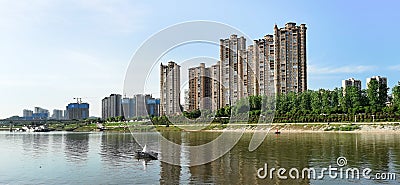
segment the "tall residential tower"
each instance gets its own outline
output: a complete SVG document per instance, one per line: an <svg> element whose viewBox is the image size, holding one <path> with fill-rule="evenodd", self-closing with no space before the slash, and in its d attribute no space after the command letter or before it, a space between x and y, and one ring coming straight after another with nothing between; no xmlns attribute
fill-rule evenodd
<svg viewBox="0 0 400 185"><path fill-rule="evenodd" d="M244 76L242 68L243 66L241 60L242 56L239 55L246 50L246 40L243 36L239 37L233 34L230 38L224 39L220 39L220 106L231 105L235 104L238 99L242 98L241 93L243 90L243 80Z"/></svg>
<svg viewBox="0 0 400 185"><path fill-rule="evenodd" d="M307 90L307 68L306 45L306 28L305 24L301 24L300 26L296 26L296 23L287 23L284 28L279 28L275 24L274 31L274 48L275 52L274 63L274 76L275 90L276 94L285 94L288 92L303 92Z"/></svg>
<svg viewBox="0 0 400 185"><path fill-rule="evenodd" d="M180 66L171 60L167 65L165 65L161 64L160 69L160 92L161 90L160 97L160 114L163 115L177 115L181 113L180 106Z"/></svg>

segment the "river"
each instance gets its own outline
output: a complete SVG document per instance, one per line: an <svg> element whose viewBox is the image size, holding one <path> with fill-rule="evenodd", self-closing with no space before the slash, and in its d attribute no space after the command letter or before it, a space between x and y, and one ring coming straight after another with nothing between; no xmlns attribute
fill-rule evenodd
<svg viewBox="0 0 400 185"><path fill-rule="evenodd" d="M183 165L173 165L157 160L148 161L138 160L134 157L135 151L140 149L131 133L111 133L101 132L85 133L63 132L35 133L13 133L2 131L0 135L0 184L205 184L333 184L399 184L400 164L400 135L392 133L283 133L279 135L271 134L267 137L257 150L249 153L248 148L251 134L245 134L231 150L220 158L207 164L196 166L186 166L198 154L185 151L172 151L179 158L178 162ZM396 179L382 180L373 180L365 178L347 178L341 177L331 178L325 170L323 178L290 178L287 171L285 175L287 179L280 178L276 175L269 179L269 174L263 178L264 172L273 168L277 169L282 168L288 170L294 168L301 170L305 168L315 168L318 173L322 168L339 167L337 163L338 156L346 158L345 170L349 168L370 169L369 177L376 178L375 174L395 174ZM217 137L220 133L204 132L170 132L162 134L176 143L186 145L197 145L205 143ZM167 149L156 145L157 139L147 147L162 153ZM153 138L156 133L140 133L145 137ZM266 163L268 168L265 170Z"/></svg>

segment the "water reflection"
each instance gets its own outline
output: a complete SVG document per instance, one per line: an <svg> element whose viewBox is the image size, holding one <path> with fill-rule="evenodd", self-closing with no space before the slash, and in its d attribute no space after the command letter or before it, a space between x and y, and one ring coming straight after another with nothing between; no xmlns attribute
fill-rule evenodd
<svg viewBox="0 0 400 185"><path fill-rule="evenodd" d="M45 134L37 133L24 133L19 135L22 136L22 140L23 146L22 144L23 149L27 156L30 156L34 158L40 157L43 154L48 152L49 139L49 135Z"/></svg>
<svg viewBox="0 0 400 185"><path fill-rule="evenodd" d="M64 135L65 151L66 160L70 162L79 163L87 161L87 157L89 149L89 133L69 133Z"/></svg>
<svg viewBox="0 0 400 185"><path fill-rule="evenodd" d="M251 134L246 134L235 147L221 158L204 165L189 167L190 183L242 184L250 182L253 184L313 184L326 183L330 184L345 183L360 183L364 184L377 182L394 183L398 183L395 181L371 181L363 179L358 180L332 179L319 180L297 179L293 179L281 180L276 178L272 179L259 179L256 171L267 163L269 168L284 168L289 169L294 167L300 169L313 167L318 170L330 166L328 165L336 166L336 159L341 156L346 157L348 161L346 168L355 167L362 169L367 167L373 169L373 174L379 172L388 172L400 174L400 149L399 142L400 136L396 134L344 134L346 133L314 134L283 134L279 136L269 136L257 150L253 152L248 152L248 146L251 138ZM178 144L183 141L187 145L196 145L205 143L205 141L210 141L217 136L212 133L195 133L185 134L177 133L164 133L163 135ZM171 183L182 182L182 168L178 166L162 163L160 182ZM178 159L181 165L190 164L190 160L198 160L198 157L205 156L189 151L170 151L170 148L165 148L161 147L161 152L172 153L177 156L182 156ZM216 151L220 146L215 145L214 147ZM214 151L203 151L210 153Z"/></svg>
<svg viewBox="0 0 400 185"><path fill-rule="evenodd" d="M164 162L161 162L160 177L160 184L179 184L181 175L181 166L176 165L172 165ZM161 158L164 160L173 161L174 164L181 164L181 150L174 150L174 148L170 148L166 143L162 143L163 142L165 141L161 140ZM182 144L182 134L184 133L176 132L163 132L162 136L169 139L169 141L173 142L180 145Z"/></svg>
<svg viewBox="0 0 400 185"><path fill-rule="evenodd" d="M0 133L0 157L2 166L0 170L0 184L9 184L16 179L21 179L16 184L38 184L43 183L43 177L50 183L69 184L73 182L85 184L93 184L97 180L106 184L158 184L201 184L205 183L216 184L335 184L374 184L378 183L393 184L399 184L400 164L400 134L387 134L327 133L297 134L283 133L278 136L272 135L267 138L258 149L252 152L247 151L252 134L245 134L235 147L222 157L212 162L200 166L186 167L193 161L201 159L222 147L216 143L211 151L194 152L186 148L171 148L159 142L158 134L150 133L141 133L140 137L149 139L147 145L150 149L158 151L161 159L169 158L181 166L172 165L155 160L145 163L134 158L135 151L141 148L130 133L70 133L66 132L58 133L6 133ZM389 180L375 181L362 179L358 180L331 179L327 176L322 180L295 179L279 180L275 174L274 179L259 179L256 171L267 163L269 168L281 168L289 169L294 167L300 169L313 167L318 170L332 165L337 167L336 160L339 156L347 157L347 168L372 168L372 174L379 172L397 173L397 180ZM163 132L162 135L175 143L185 145L198 145L206 143L217 137L216 133ZM65 174L69 175L65 179Z"/></svg>
<svg viewBox="0 0 400 185"><path fill-rule="evenodd" d="M131 134L127 133L127 134L123 133L121 134L103 133L101 137L101 150L100 154L102 158L102 161L106 162L108 165L117 166L121 166L125 163L133 160L134 159L135 151L141 147L134 141L134 140Z"/></svg>

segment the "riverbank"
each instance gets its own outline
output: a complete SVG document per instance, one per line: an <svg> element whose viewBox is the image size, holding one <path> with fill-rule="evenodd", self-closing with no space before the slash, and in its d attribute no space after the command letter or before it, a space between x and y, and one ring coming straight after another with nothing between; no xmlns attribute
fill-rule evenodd
<svg viewBox="0 0 400 185"><path fill-rule="evenodd" d="M386 133L391 132L400 133L400 123L384 122L379 123L279 123L256 125L258 124L236 124L232 126L228 126L227 124L215 124L193 125L153 125L138 123L133 124L119 123L105 124L105 128L101 130L93 124L87 125L72 124L63 126L59 125L50 125L49 127L51 131L61 131L84 132L98 132L102 131L109 132L151 132L153 131L164 132L180 131L195 132L270 132L275 133L276 130L282 133L298 133L321 132L379 132ZM0 127L0 131L9 131L9 127Z"/></svg>

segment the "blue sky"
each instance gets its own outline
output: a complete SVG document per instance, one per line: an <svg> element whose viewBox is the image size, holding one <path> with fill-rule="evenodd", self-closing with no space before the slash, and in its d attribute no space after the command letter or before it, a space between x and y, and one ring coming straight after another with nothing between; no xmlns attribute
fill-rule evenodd
<svg viewBox="0 0 400 185"><path fill-rule="evenodd" d="M308 24L308 77L309 89L327 88L331 89L340 85L342 79L354 77L362 80L365 89L365 78L375 75L387 76L391 87L400 80L400 58L399 51L400 36L398 36L400 14L398 10L400 4L397 0L329 1L255 1L251 2L217 1L169 1L85 0L34 0L28 1L0 0L0 103L0 119L15 115L21 115L23 109L32 109L37 106L49 109L65 109L66 104L73 101L73 97L81 97L91 105L90 115L100 116L102 98L112 93L122 93L124 77L132 55L147 38L164 28L184 21L199 20L209 20L228 24L240 30L253 38L259 38L272 32L274 23L281 27L288 21ZM183 60L185 55L175 52L162 60ZM217 59L219 50L214 53L205 51ZM154 89L158 88L159 84L154 84Z"/></svg>

